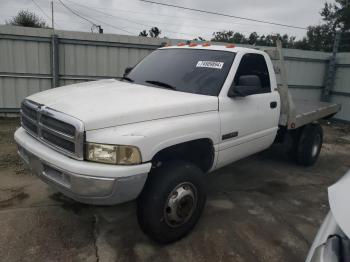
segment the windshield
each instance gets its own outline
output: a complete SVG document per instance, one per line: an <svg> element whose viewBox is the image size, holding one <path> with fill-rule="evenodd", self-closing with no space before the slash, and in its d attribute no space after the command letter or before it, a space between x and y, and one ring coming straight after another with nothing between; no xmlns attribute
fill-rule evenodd
<svg viewBox="0 0 350 262"><path fill-rule="evenodd" d="M235 56L233 52L210 50L190 49L159 49L150 54L134 67L128 75L126 79L135 83L149 86L169 89L178 91L205 95L216 96L220 93L220 91L232 64Z"/></svg>

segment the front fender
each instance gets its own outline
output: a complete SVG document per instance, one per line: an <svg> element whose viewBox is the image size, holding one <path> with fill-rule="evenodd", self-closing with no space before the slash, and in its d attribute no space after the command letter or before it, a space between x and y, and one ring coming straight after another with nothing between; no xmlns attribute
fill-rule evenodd
<svg viewBox="0 0 350 262"><path fill-rule="evenodd" d="M142 155L142 161L145 162L151 161L155 154L161 150L174 145L193 140L206 138L211 140L214 146L219 143L220 123L218 111L210 111L208 112L200 113L142 122L132 124L94 130L88 131L86 133L86 140L90 142L110 144L129 145L137 146L140 150Z"/></svg>

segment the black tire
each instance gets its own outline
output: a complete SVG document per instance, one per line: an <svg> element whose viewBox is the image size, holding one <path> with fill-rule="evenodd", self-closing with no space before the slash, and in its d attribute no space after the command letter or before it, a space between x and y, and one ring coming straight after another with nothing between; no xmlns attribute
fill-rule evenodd
<svg viewBox="0 0 350 262"><path fill-rule="evenodd" d="M153 171L151 173L142 192L138 198L137 203L137 215L139 224L144 233L156 242L165 244L170 243L182 238L190 232L196 224L203 210L206 200L205 179L205 175L199 168L192 164L184 161L172 161L164 163ZM178 208L171 209L168 205L171 199L175 199L173 203L180 203ZM187 217L181 223L171 219L173 215L171 214L176 214L177 218ZM182 195L186 196L178 199L176 198ZM191 212L187 211L191 208ZM181 193L178 193L179 189ZM196 201L194 200L194 194Z"/></svg>
<svg viewBox="0 0 350 262"><path fill-rule="evenodd" d="M296 161L297 158L298 146L300 138L300 135L302 130L297 130L292 130L287 132L284 138L284 142L283 140L286 155L291 159L291 160Z"/></svg>
<svg viewBox="0 0 350 262"><path fill-rule="evenodd" d="M316 161L320 153L322 145L323 139L323 132L322 127L318 124L309 124L304 127L301 133L300 138L298 143L296 159L298 163L304 166L309 166L313 165Z"/></svg>

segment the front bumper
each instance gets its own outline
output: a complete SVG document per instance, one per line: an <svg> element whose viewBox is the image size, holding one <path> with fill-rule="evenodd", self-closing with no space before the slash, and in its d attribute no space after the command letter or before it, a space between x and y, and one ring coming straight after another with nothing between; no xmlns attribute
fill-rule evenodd
<svg viewBox="0 0 350 262"><path fill-rule="evenodd" d="M64 194L73 199L83 203L99 205L112 205L129 201L135 199L141 191L144 185L151 167L150 163L128 166L120 166L81 161L70 158L59 153L40 142L28 134L23 128L19 128L15 133L15 139L19 148L18 153L22 159L36 175L45 182Z"/></svg>

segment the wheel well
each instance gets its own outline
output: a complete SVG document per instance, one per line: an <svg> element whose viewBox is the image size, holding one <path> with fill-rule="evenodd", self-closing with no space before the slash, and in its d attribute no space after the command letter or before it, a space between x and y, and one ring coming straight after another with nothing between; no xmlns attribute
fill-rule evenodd
<svg viewBox="0 0 350 262"><path fill-rule="evenodd" d="M290 139L294 140L298 140L299 138L303 128L305 127L303 126L296 129L293 129L289 130L285 127L280 127L278 130L274 143L283 143L290 140Z"/></svg>
<svg viewBox="0 0 350 262"><path fill-rule="evenodd" d="M295 129L288 130L288 129L284 127L280 127L277 133L274 143L282 143L287 147L292 147L298 144L300 138L303 132L303 130L309 126L316 125L320 125L319 123L315 122L314 123L310 123L302 126Z"/></svg>
<svg viewBox="0 0 350 262"><path fill-rule="evenodd" d="M171 146L160 151L152 158L152 162L153 166L157 166L161 163L165 161L174 160L183 160L188 161L192 163L201 168L203 172L209 171L213 164L214 160L215 153L212 141L209 139L200 139L186 142Z"/></svg>

